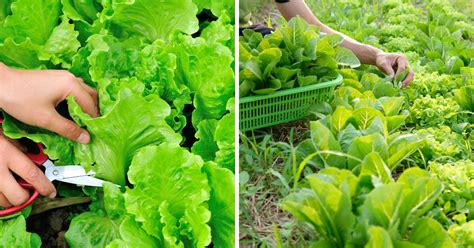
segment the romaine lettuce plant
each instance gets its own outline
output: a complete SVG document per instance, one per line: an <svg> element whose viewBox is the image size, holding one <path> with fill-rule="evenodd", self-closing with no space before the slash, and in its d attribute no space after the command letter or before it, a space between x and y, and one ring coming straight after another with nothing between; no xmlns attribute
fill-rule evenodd
<svg viewBox="0 0 474 248"><path fill-rule="evenodd" d="M25 69L67 69L98 91L101 117L93 118L83 112L72 97L67 100L69 116L91 133L91 144L83 145L72 142L50 132L23 124L5 113L4 131L6 135L15 139L25 137L44 144L48 155L58 164L80 164L88 170L94 170L99 178L121 185L121 190L109 183L97 192L86 191L93 200L89 210L73 218L65 239L71 247L234 247L234 112L233 1L162 1L140 0L129 1L113 0L107 1L85 0L16 0L1 2L0 7L0 61L10 66ZM22 247L39 247L41 243L37 235L25 232L25 214L9 220L0 220L0 243Z"/></svg>
<svg viewBox="0 0 474 248"><path fill-rule="evenodd" d="M442 185L438 179L429 175L427 171L417 168L406 169L396 182L392 181L380 185L375 174L362 175L357 177L349 171L335 168L328 168L307 177L309 187L300 189L286 197L281 204L283 208L293 214L296 218L309 224L313 227L319 239L313 243L311 247L455 247L454 243L440 223L433 219L425 216L441 193Z"/></svg>

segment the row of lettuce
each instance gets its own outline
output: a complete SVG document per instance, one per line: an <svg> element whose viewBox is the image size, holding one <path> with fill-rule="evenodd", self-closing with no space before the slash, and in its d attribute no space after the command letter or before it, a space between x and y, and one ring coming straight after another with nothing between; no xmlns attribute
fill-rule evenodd
<svg viewBox="0 0 474 248"><path fill-rule="evenodd" d="M59 194L63 196L88 195L92 200L89 211L73 217L66 238L69 247L206 247L212 245L216 247L234 247L234 110L233 1L162 1L140 0L133 1L9 0L0 3L0 61L10 66L25 69L67 69L98 91L101 117L93 118L84 113L72 98L67 100L70 116L90 132L92 141L87 145L77 144L50 132L26 125L5 114L4 133L11 138L25 137L44 144L48 155L59 164L78 164L97 172L97 177L122 186L121 190L108 182L103 189L71 190L58 184ZM26 232L25 221L29 211L25 211L22 215L0 221L0 247L41 247L41 240L37 235Z"/></svg>
<svg viewBox="0 0 474 248"><path fill-rule="evenodd" d="M472 247L474 243L474 73L473 19L444 1L424 1L416 5L408 1L395 0L382 3L368 3L364 1L341 1L317 1L310 5L324 22L364 42L370 43L389 51L406 53L416 74L415 81L406 89L400 90L397 84L373 68L366 66L355 69L342 68L337 71L344 76L343 84L335 91L333 102L316 105L312 111L317 121L311 121L309 137L297 145L296 155L299 166L293 169L293 192L282 200L282 208L289 212L297 219L313 227L315 240L309 242L314 247Z"/></svg>

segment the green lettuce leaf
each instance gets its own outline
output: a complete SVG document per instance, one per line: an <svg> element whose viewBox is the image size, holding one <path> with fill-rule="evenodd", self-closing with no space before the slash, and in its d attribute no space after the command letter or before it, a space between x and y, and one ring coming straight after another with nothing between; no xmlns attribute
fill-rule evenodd
<svg viewBox="0 0 474 248"><path fill-rule="evenodd" d="M25 218L22 214L17 217L6 220L0 220L0 247L4 247L33 248L37 248L41 247L41 240L39 236L35 234L30 233L26 231L26 223Z"/></svg>
<svg viewBox="0 0 474 248"><path fill-rule="evenodd" d="M77 39L79 33L74 30L74 25L68 23L69 19L63 19L60 25L55 27L52 31L50 36L46 42L40 54L40 60L50 60L54 64L58 64L62 63L63 68L69 68L72 61L72 57L74 56L81 45Z"/></svg>
<svg viewBox="0 0 474 248"><path fill-rule="evenodd" d="M211 10L212 14L218 17L219 17L225 14L230 15L232 20L234 19L234 14L235 4L233 0L193 0L193 2L197 4L200 13L203 9L207 9Z"/></svg>
<svg viewBox="0 0 474 248"><path fill-rule="evenodd" d="M30 39L33 44L40 45L45 44L54 29L57 25L61 11L61 7L60 0L16 0L11 5L11 10L12 14L5 18L3 27L0 30L0 40L2 40L6 37L14 37L16 42L22 42L27 39Z"/></svg>
<svg viewBox="0 0 474 248"><path fill-rule="evenodd" d="M216 154L215 162L220 166L228 169L234 172L235 156L235 124L234 98L231 98L227 104L227 108L229 111L229 113L223 116L221 120L217 123L216 130L214 135L217 145L219 149Z"/></svg>
<svg viewBox="0 0 474 248"><path fill-rule="evenodd" d="M100 32L104 25L103 23L98 20L99 15L102 11L103 7L100 0L61 0L63 14L68 18L72 20L76 30L80 33L78 39L84 44L89 37L94 34Z"/></svg>
<svg viewBox="0 0 474 248"><path fill-rule="evenodd" d="M97 14L102 11L102 7L98 0L60 0L63 7L63 12L71 19L76 21L80 20L86 23L92 24L98 17Z"/></svg>
<svg viewBox="0 0 474 248"><path fill-rule="evenodd" d="M37 45L32 44L29 38L20 43L16 43L12 38L8 38L2 43L0 43L0 61L8 66L26 69L35 69L41 67L45 62L40 61L38 57L38 51L40 51L41 47Z"/></svg>
<svg viewBox="0 0 474 248"><path fill-rule="evenodd" d="M179 83L174 80L174 76L177 65L176 62L176 55L167 51L166 45L163 41L158 40L148 46L142 39L135 37L122 42L113 36L98 34L90 37L89 42L91 53L87 60L88 62L83 61L82 64L90 64L89 72L92 80L98 83L99 93L101 99L105 97L114 100L120 87L122 79L134 77L140 80L133 85L136 87L143 85L143 90L139 93L144 96L152 94L156 94L161 96L161 98L174 105L178 112L183 110L185 104L190 103L189 89L183 84ZM101 100L101 110L105 110L112 105ZM114 82L114 87L110 81L117 78L121 80ZM79 56L78 63L82 59ZM106 91L102 95L100 91Z"/></svg>
<svg viewBox="0 0 474 248"><path fill-rule="evenodd" d="M212 161L215 159L216 153L219 149L214 139L214 135L216 130L217 120L204 120L199 123L197 127L198 131L196 132L195 137L199 140L193 144L192 151L193 153L201 156L204 161Z"/></svg>
<svg viewBox="0 0 474 248"><path fill-rule="evenodd" d="M176 31L183 32L187 34L192 34L198 31L197 6L190 0L172 1L136 0L132 1L124 0L113 0L106 7L101 16L102 20L110 23L108 29L118 37L128 37L134 35L139 35L144 37L151 41L158 39L168 40L169 36Z"/></svg>
<svg viewBox="0 0 474 248"><path fill-rule="evenodd" d="M393 248L392 240L391 240L390 236L385 229L382 228L377 226L373 226L369 228L368 232L370 237L369 242L363 247L368 248L377 248L381 247L388 248Z"/></svg>
<svg viewBox="0 0 474 248"><path fill-rule="evenodd" d="M126 213L124 195L118 187L110 183L105 183L103 198L99 201L103 207L92 211L83 213L73 218L70 227L65 236L69 246L74 247L120 247L148 247L158 247L159 241L148 235L142 228L140 224L133 219L134 218Z"/></svg>
<svg viewBox="0 0 474 248"><path fill-rule="evenodd" d="M25 124L15 119L8 114L4 114L4 121L2 125L3 131L5 135L13 139L27 138L39 143L42 143L45 147L44 151L48 156L51 160L55 160L56 164L60 165L63 164L74 164L75 159L73 149L74 151L74 142L57 135L55 133Z"/></svg>
<svg viewBox="0 0 474 248"><path fill-rule="evenodd" d="M234 175L230 170L216 166L213 162L207 162L204 166L204 171L206 172L211 190L210 200L208 202L211 213L211 219L209 223L212 231L212 240L214 247L234 247L235 240L234 237L235 229L234 225L235 217L234 190Z"/></svg>
<svg viewBox="0 0 474 248"><path fill-rule="evenodd" d="M124 89L120 91L116 105L106 114L98 118L92 118L83 112L77 104L73 101L69 101L70 107L70 111L76 121L86 126L91 136L91 142L87 145L75 144L75 160L87 168L91 168L95 171L98 178L102 178L120 185L125 185L128 168L133 156L139 149L148 145L159 144L164 142L177 143L181 141L180 135L175 133L167 124L165 119L170 113L170 108L167 103L156 96L151 97L147 100L135 95L129 89Z"/></svg>
<svg viewBox="0 0 474 248"><path fill-rule="evenodd" d="M73 248L88 247L104 247L112 241L119 238L119 228L120 222L117 222L102 212L86 212L81 214L73 219L69 228L65 235L68 245Z"/></svg>
<svg viewBox="0 0 474 248"><path fill-rule="evenodd" d="M125 201L127 212L135 215L135 220L143 224L144 231L163 241L176 245L190 238L195 245L200 244L208 245L210 241L210 230L208 235L203 235L201 229L205 228L209 220L206 216L210 213L205 204L210 198L210 190L207 177L201 170L203 165L202 159L198 156L190 153L176 144L164 143L158 146L151 146L141 149L133 159L128 175L130 181L134 186L125 193ZM196 217L191 213L200 215ZM196 208L200 209L198 213Z"/></svg>
<svg viewBox="0 0 474 248"><path fill-rule="evenodd" d="M447 248L451 247L452 248L457 247L451 239L448 233L443 229L442 225L433 219L425 217L426 218L422 218L416 222L410 234L409 241L418 244L425 246L423 247L443 248Z"/></svg>
<svg viewBox="0 0 474 248"><path fill-rule="evenodd" d="M175 74L177 82L187 85L194 95L193 103L196 109L193 113L192 123L196 127L199 122L204 119L220 119L226 111L226 104L229 98L233 97L234 74L231 66L233 61L232 52L226 47L219 43L207 43L203 38L193 38L183 35L176 38L175 42L171 50L177 57L177 69Z"/></svg>

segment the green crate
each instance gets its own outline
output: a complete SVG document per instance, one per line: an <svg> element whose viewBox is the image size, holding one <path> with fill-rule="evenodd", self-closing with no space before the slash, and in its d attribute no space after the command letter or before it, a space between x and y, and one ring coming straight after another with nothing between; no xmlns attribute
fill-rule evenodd
<svg viewBox="0 0 474 248"><path fill-rule="evenodd" d="M266 95L257 95L240 98L239 109L240 113L239 126L241 131L247 131L270 126L286 123L304 118L308 116L308 110L311 105L331 100L333 96L334 90L337 85L341 84L343 78L340 74L336 79L331 81L322 83L278 91L272 94Z"/></svg>

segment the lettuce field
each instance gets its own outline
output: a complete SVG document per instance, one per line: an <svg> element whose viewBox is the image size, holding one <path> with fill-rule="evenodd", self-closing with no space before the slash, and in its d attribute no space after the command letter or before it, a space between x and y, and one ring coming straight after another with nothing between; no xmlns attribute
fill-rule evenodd
<svg viewBox="0 0 474 248"><path fill-rule="evenodd" d="M62 112L88 130L91 135L91 144L84 145L70 141L53 133L21 123L4 112L4 134L14 139L27 138L45 145L45 152L57 165L80 164L88 170L94 170L98 178L108 181L103 188L78 187L57 183L59 197L52 204L42 198L18 215L0 220L0 247L234 247L234 69L234 1L204 1L198 0L164 1L142 0L129 1L109 0L1 0L0 5L0 61L8 66L23 69L64 69L81 78L98 92L101 117L93 118L83 112L72 97L62 104ZM63 208L59 228L50 226L49 218L59 215L58 207ZM75 205L78 198L90 203Z"/></svg>
<svg viewBox="0 0 474 248"><path fill-rule="evenodd" d="M246 31L240 39L240 95L268 94L289 88L300 87L309 82L317 84L333 78L338 74L343 76L342 84L337 87L331 100L312 106L308 119L240 134L240 245L244 247L474 247L474 18L472 1L390 0L385 1L307 0L307 4L322 22L362 42L389 51L407 55L416 79L407 87L400 90L400 78L389 78L372 66L360 65L345 51L338 46L341 41L335 36L319 36L317 27L311 27L296 18L288 22L273 19L268 23L277 29L265 38L257 32ZM275 15L276 9L264 4L265 8L253 10L249 20L256 23Z"/></svg>

